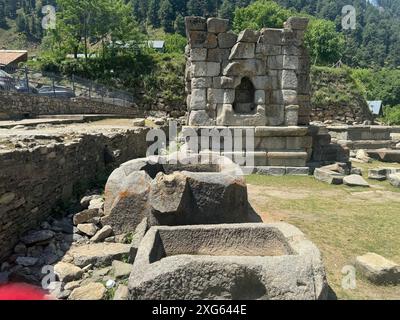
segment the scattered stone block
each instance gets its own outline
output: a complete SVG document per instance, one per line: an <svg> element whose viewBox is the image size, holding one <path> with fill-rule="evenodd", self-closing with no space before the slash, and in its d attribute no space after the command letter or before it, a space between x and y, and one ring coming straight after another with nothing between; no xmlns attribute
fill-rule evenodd
<svg viewBox="0 0 400 320"><path fill-rule="evenodd" d="M145 127L146 125L145 119L135 119L132 121L132 125L135 127Z"/></svg>
<svg viewBox="0 0 400 320"><path fill-rule="evenodd" d="M368 172L368 178L374 180L383 181L387 180L387 170L385 169L369 169Z"/></svg>
<svg viewBox="0 0 400 320"><path fill-rule="evenodd" d="M116 260L112 262L112 268L115 279L119 280L122 279L128 278L131 272L132 272L133 266L134 265L126 263Z"/></svg>
<svg viewBox="0 0 400 320"><path fill-rule="evenodd" d="M348 175L350 176L345 176L343 179L343 183L348 186L353 187L370 187L370 186L365 180L365 179L358 175Z"/></svg>
<svg viewBox="0 0 400 320"><path fill-rule="evenodd" d="M48 230L42 230L38 231L34 231L29 233L21 238L21 240L24 244L29 246L38 243L48 243L55 235L56 234L52 231Z"/></svg>
<svg viewBox="0 0 400 320"><path fill-rule="evenodd" d="M87 223L89 224L78 224L77 227L79 231L88 236L91 237L95 235L97 233L98 229L95 224L91 223Z"/></svg>
<svg viewBox="0 0 400 320"><path fill-rule="evenodd" d="M400 284L400 265L381 256L374 253L367 253L366 255L360 256L356 258L356 267L367 279L373 283L378 285L393 284L395 285Z"/></svg>
<svg viewBox="0 0 400 320"><path fill-rule="evenodd" d="M54 267L54 271L58 277L61 282L65 283L78 280L82 277L83 273L82 269L72 264L63 262L58 262Z"/></svg>
<svg viewBox="0 0 400 320"><path fill-rule="evenodd" d="M75 247L71 248L66 254L70 255L73 259L73 263L77 266L81 268L91 264L95 266L104 266L111 265L113 260L120 260L125 257L130 257L131 246L126 244L114 243L95 243L97 244L92 244Z"/></svg>
<svg viewBox="0 0 400 320"><path fill-rule="evenodd" d="M92 223L94 219L101 216L98 209L88 209L74 215L73 220L74 225L76 225L88 223Z"/></svg>
<svg viewBox="0 0 400 320"><path fill-rule="evenodd" d="M34 257L19 257L16 259L16 263L21 266L26 267L31 267L37 264L37 263L39 259Z"/></svg>
<svg viewBox="0 0 400 320"><path fill-rule="evenodd" d="M395 187L400 188L400 173L395 173L397 174L390 174L388 177L388 179L391 185Z"/></svg>
<svg viewBox="0 0 400 320"><path fill-rule="evenodd" d="M103 284L99 283L90 283L86 285L73 290L69 297L69 300L101 300L105 297L106 291L106 289Z"/></svg>
<svg viewBox="0 0 400 320"><path fill-rule="evenodd" d="M113 235L113 230L111 226L105 226L97 232L91 239L91 242L95 242L94 243L103 241L107 238Z"/></svg>
<svg viewBox="0 0 400 320"><path fill-rule="evenodd" d="M129 291L127 286L120 284L119 284L115 292L113 300L121 301L124 300L128 300L129 295Z"/></svg>
<svg viewBox="0 0 400 320"><path fill-rule="evenodd" d="M317 180L328 183L334 185L339 185L343 184L344 175L341 174L336 172L320 168L316 168L314 172L314 176Z"/></svg>
<svg viewBox="0 0 400 320"><path fill-rule="evenodd" d="M86 196L81 199L80 204L83 209L87 209L88 208L91 201L97 199L101 198L101 196L99 195L89 195L91 196Z"/></svg>

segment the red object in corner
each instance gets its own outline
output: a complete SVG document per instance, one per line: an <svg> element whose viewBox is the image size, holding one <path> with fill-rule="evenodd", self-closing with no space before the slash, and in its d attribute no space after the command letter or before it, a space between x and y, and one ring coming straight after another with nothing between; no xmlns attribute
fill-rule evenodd
<svg viewBox="0 0 400 320"><path fill-rule="evenodd" d="M0 285L0 300L46 300L46 293L39 288L24 284L8 284L6 285Z"/></svg>

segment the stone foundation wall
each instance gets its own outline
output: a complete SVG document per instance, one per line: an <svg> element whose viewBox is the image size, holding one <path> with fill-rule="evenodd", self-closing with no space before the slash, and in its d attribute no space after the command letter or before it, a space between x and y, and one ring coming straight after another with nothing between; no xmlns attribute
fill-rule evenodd
<svg viewBox="0 0 400 320"><path fill-rule="evenodd" d="M4 92L0 91L0 120L17 119L29 117L34 117L39 115L70 114L119 114L129 116L139 115L139 111L137 107L133 106L129 107L118 106L86 99L57 99L35 95L31 95L13 92Z"/></svg>
<svg viewBox="0 0 400 320"><path fill-rule="evenodd" d="M363 149L373 149L390 148L394 147L396 140L391 136L397 132L399 127L381 126L363 126L331 126L327 128L334 142L339 144L352 150Z"/></svg>
<svg viewBox="0 0 400 320"><path fill-rule="evenodd" d="M86 135L72 141L64 143L54 143L29 149L6 152L0 152L0 261L6 257L17 242L20 235L28 230L33 228L51 214L53 209L63 200L70 200L77 191L79 187L101 175L105 175L108 165L112 168L131 159L145 156L147 148L146 139L147 129L142 128L121 133L116 133L105 136L100 134L96 135Z"/></svg>

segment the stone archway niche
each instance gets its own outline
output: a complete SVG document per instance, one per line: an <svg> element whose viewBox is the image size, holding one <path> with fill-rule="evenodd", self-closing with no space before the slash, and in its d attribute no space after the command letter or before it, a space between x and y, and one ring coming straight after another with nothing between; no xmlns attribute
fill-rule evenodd
<svg viewBox="0 0 400 320"><path fill-rule="evenodd" d="M254 113L256 107L255 102L255 89L253 84L248 77L244 77L241 81L241 83L236 87L235 92L235 100L233 104L233 109L235 113L240 114L250 114Z"/></svg>

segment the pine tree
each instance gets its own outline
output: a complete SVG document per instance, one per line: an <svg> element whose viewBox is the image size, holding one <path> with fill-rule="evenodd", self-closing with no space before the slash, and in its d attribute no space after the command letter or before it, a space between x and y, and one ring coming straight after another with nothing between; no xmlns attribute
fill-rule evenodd
<svg viewBox="0 0 400 320"><path fill-rule="evenodd" d="M156 28L160 27L159 11L160 9L159 4L159 0L150 0L148 9L147 14L147 22Z"/></svg>
<svg viewBox="0 0 400 320"><path fill-rule="evenodd" d="M224 0L218 12L218 16L221 18L228 19L232 19L235 8L232 2L232 0Z"/></svg>
<svg viewBox="0 0 400 320"><path fill-rule="evenodd" d="M173 8L171 2L168 0L162 0L159 11L159 17L161 24L161 25L164 29L165 32L171 33L175 30L173 25L175 18Z"/></svg>
<svg viewBox="0 0 400 320"><path fill-rule="evenodd" d="M185 22L184 17L180 14L178 14L175 20L174 24L174 28L175 32L181 34L181 35L185 35L186 32L185 27Z"/></svg>

